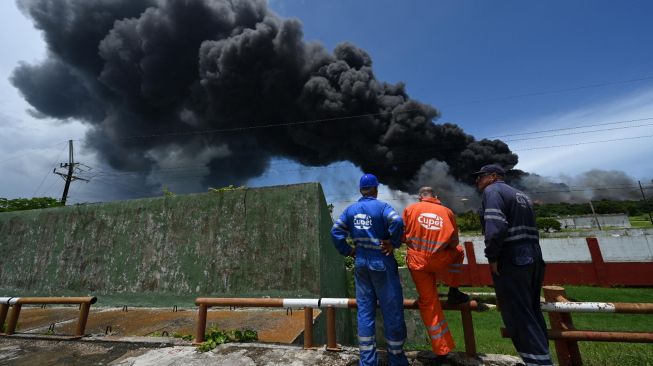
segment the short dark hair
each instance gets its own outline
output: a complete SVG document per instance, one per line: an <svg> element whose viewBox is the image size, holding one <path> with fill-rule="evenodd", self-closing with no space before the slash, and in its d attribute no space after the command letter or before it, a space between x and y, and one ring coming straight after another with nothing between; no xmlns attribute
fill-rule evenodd
<svg viewBox="0 0 653 366"><path fill-rule="evenodd" d="M367 196L373 194L373 192L378 188L375 186L371 187L368 187L360 188L360 191L363 196Z"/></svg>
<svg viewBox="0 0 653 366"><path fill-rule="evenodd" d="M434 197L436 196L434 191L432 187L424 186L419 189L418 194L421 197L423 195Z"/></svg>

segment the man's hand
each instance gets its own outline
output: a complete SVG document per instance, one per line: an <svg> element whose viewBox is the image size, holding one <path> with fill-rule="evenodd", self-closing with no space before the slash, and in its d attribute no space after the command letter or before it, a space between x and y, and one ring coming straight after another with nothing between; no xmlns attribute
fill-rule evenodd
<svg viewBox="0 0 653 366"><path fill-rule="evenodd" d="M495 274L497 276L501 275L500 274L498 270L498 262L490 262L489 265L490 263L491 272Z"/></svg>
<svg viewBox="0 0 653 366"><path fill-rule="evenodd" d="M381 253L387 256L391 255L393 252L394 248L390 240L386 239L381 241Z"/></svg>
<svg viewBox="0 0 653 366"><path fill-rule="evenodd" d="M350 257L355 258L356 254L356 247L353 247L351 251L348 255Z"/></svg>

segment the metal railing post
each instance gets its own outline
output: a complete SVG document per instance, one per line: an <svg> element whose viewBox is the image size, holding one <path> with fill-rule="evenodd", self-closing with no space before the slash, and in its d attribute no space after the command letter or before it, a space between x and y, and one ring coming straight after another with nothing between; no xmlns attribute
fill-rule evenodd
<svg viewBox="0 0 653 366"><path fill-rule="evenodd" d="M7 327L6 332L7 335L11 335L15 333L19 315L21 310L22 304L17 303L12 306Z"/></svg>
<svg viewBox="0 0 653 366"><path fill-rule="evenodd" d="M327 316L326 318L327 322L327 345L326 349L329 351L338 351L342 350L337 346L336 338L335 309L333 306L329 305L326 310Z"/></svg>
<svg viewBox="0 0 653 366"><path fill-rule="evenodd" d="M304 349L309 349L313 347L313 308L309 307L304 307Z"/></svg>
<svg viewBox="0 0 653 366"><path fill-rule="evenodd" d="M205 341L206 324L207 318L207 305L203 304L199 304L198 317L196 332L194 343L197 344L201 343Z"/></svg>
<svg viewBox="0 0 653 366"><path fill-rule="evenodd" d="M573 340L555 340L554 342L560 366L578 366L582 365L582 360L577 341ZM550 325L553 331L558 331L575 330L570 313L549 312ZM548 302L561 302L568 301L564 287L552 286L543 286L545 300Z"/></svg>
<svg viewBox="0 0 653 366"><path fill-rule="evenodd" d="M91 304L89 302L85 302L80 305L80 309L79 314L75 335L78 336L84 336L89 313Z"/></svg>
<svg viewBox="0 0 653 366"><path fill-rule="evenodd" d="M6 320L9 308L9 304L0 304L0 333L3 333L7 330L3 328Z"/></svg>

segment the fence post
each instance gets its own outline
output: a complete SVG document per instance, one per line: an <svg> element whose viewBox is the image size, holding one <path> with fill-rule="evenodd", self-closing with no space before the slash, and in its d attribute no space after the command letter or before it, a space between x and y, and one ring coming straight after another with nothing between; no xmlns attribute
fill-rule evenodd
<svg viewBox="0 0 653 366"><path fill-rule="evenodd" d="M309 349L313 347L313 308L309 307L304 307L304 349Z"/></svg>
<svg viewBox="0 0 653 366"><path fill-rule="evenodd" d="M465 253L467 260L467 267L469 272L470 280L470 285L475 286L481 286L479 273L479 269L478 265L476 261L475 252L473 242L467 240L464 244L465 249Z"/></svg>
<svg viewBox="0 0 653 366"><path fill-rule="evenodd" d="M559 339L554 341L556 352L560 366L578 366L582 365L582 360L577 341ZM549 312L550 325L552 330L556 331L575 330L570 313ZM554 286L543 286L545 300L548 302L563 302L568 301L564 287Z"/></svg>
<svg viewBox="0 0 653 366"><path fill-rule="evenodd" d="M463 328L465 347L466 354L473 357L476 357L476 345L473 324L472 316L469 304L469 302L461 305L461 316Z"/></svg>
<svg viewBox="0 0 653 366"><path fill-rule="evenodd" d="M607 287L608 285L608 280L607 267L605 263L599 246L598 239L594 237L587 237L586 240L591 256L592 262L595 270L598 283L600 286Z"/></svg>

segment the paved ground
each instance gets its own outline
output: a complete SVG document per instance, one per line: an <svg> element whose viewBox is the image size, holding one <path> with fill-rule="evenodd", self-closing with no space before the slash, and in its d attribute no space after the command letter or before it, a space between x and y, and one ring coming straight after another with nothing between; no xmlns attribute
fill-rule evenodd
<svg viewBox="0 0 653 366"><path fill-rule="evenodd" d="M129 337L109 341L91 337L82 340L42 339L26 338L26 335L16 337L0 337L0 365L25 366L37 365L50 366L104 365L127 366L196 366L211 365L234 366L238 365L253 366L298 366L305 365L346 366L358 364L358 353L356 348L344 348L342 352L328 352L323 349L305 350L297 346L255 343L235 343L222 345L210 352L200 353L186 342L171 338ZM517 365L519 361L516 357L493 355L479 355L478 359L469 358L462 354L452 354L444 365L461 366L483 365L510 366ZM430 352L407 352L412 366L436 365L435 360ZM381 359L385 360L385 356L381 351Z"/></svg>

